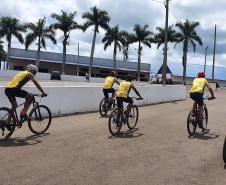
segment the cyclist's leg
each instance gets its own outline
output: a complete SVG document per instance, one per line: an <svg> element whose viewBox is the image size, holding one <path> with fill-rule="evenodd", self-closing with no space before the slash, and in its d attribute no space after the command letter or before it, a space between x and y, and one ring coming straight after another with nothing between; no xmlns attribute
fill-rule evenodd
<svg viewBox="0 0 226 185"><path fill-rule="evenodd" d="M6 121L7 124L10 124L10 122L12 115L11 115L16 109L18 105L15 97L15 90L12 88L6 88L5 91L5 93L9 100L12 106L11 109L12 112L8 115L8 117Z"/></svg>
<svg viewBox="0 0 226 185"><path fill-rule="evenodd" d="M113 88L109 90L110 94L111 92L112 94L111 100L114 100L115 96L115 89Z"/></svg>
<svg viewBox="0 0 226 185"><path fill-rule="evenodd" d="M121 97L117 97L117 107L120 108L120 112L119 110L120 114L122 113L123 105L123 101Z"/></svg>
<svg viewBox="0 0 226 185"><path fill-rule="evenodd" d="M133 101L132 98L128 97L126 99L125 97L123 101L128 102L126 103L130 103L129 104L126 110L126 113L130 113L129 112L133 105Z"/></svg>
<svg viewBox="0 0 226 185"><path fill-rule="evenodd" d="M106 105L107 101L108 98L109 100L108 89L103 89L104 97L105 97L104 101L104 105Z"/></svg>
<svg viewBox="0 0 226 185"><path fill-rule="evenodd" d="M26 113L30 106L33 96L31 93L26 93L28 94L24 97L26 100L24 106L25 107L21 110L21 114L23 115L26 115Z"/></svg>

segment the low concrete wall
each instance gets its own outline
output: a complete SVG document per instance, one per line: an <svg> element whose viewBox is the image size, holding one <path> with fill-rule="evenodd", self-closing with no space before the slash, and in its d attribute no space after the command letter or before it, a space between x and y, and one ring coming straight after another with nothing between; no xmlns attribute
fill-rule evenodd
<svg viewBox="0 0 226 185"><path fill-rule="evenodd" d="M41 99L41 104L47 105L50 109L53 115L60 115L74 113L79 113L91 111L98 111L100 101L103 97L102 87L86 87L43 87L46 93L48 93L48 97ZM186 86L155 86L149 85L151 86L137 86L138 90L144 99L145 100L139 101L135 101L135 104L140 105L147 105L165 102L169 102L177 100L181 100L185 99L186 90ZM10 104L4 92L5 87L0 87L0 107L10 107ZM29 92L34 93L39 93L36 87L24 87L23 89ZM25 99L17 98L18 104L24 102ZM130 97L135 96L135 93L131 89Z"/></svg>

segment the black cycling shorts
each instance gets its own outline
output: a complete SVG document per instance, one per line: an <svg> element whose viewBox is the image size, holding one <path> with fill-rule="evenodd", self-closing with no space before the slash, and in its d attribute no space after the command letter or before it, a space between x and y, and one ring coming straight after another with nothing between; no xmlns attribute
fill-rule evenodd
<svg viewBox="0 0 226 185"><path fill-rule="evenodd" d="M117 97L117 105L119 108L123 108L123 102L130 103L134 102L133 101L132 98L129 97L125 98L121 97Z"/></svg>
<svg viewBox="0 0 226 185"><path fill-rule="evenodd" d="M28 93L27 91L17 88L6 88L5 91L5 93L8 98L10 102L12 102L16 101L16 98L15 97L25 98L25 97Z"/></svg>
<svg viewBox="0 0 226 185"><path fill-rule="evenodd" d="M105 98L109 98L109 94L107 93L114 93L115 91L115 89L113 88L109 89L103 89L103 91Z"/></svg>

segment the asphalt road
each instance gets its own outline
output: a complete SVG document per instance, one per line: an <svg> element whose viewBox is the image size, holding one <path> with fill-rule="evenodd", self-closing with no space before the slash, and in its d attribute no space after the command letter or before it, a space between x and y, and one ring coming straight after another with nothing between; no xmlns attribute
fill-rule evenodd
<svg viewBox="0 0 226 185"><path fill-rule="evenodd" d="M116 137L111 136L108 130L108 118L100 118L99 113L93 113L54 118L51 126L47 133L39 136L33 135L29 130L26 123L21 129L15 131L8 141L0 142L0 164L1 166L0 185L36 185L40 184L57 185L67 184L86 185L113 185L117 184L130 185L189 185L193 184L198 185L226 185L226 179L225 174L226 172L222 158L222 152L224 139L226 132L225 118L226 90L217 90L214 95L218 98L213 101L208 101L207 105L209 112L209 119L208 130L203 134L199 128L194 137L189 137L186 128L186 123L187 115L192 106L192 102L188 97L187 100L142 107L139 107L140 114L137 128L131 132L123 125L120 135Z"/></svg>

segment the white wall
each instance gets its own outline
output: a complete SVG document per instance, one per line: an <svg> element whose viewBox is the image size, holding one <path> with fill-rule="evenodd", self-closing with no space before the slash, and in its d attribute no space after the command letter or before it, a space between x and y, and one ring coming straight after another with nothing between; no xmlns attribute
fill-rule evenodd
<svg viewBox="0 0 226 185"><path fill-rule="evenodd" d="M102 87L86 87L43 87L48 96L45 98L40 99L42 104L47 105L50 109L53 115L60 115L74 113L79 113L91 111L98 111L99 107L100 100L103 98L103 94ZM137 88L144 100L140 101L135 101L136 104L141 105L146 105L172 101L185 99L186 90L186 86L155 86L152 85L148 86L137 86ZM0 107L10 107L9 101L4 92L5 88L0 86ZM24 87L23 89L29 92L34 93L38 93L37 87ZM23 102L25 100L17 97L18 104ZM135 93L131 89L130 97L135 96Z"/></svg>

